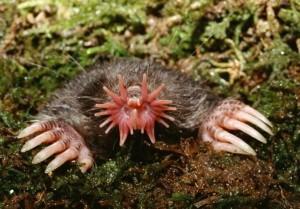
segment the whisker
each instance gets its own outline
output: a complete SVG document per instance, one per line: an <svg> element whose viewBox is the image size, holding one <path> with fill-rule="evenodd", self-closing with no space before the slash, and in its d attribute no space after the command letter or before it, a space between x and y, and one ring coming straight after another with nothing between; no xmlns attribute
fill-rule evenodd
<svg viewBox="0 0 300 209"><path fill-rule="evenodd" d="M85 96L77 96L74 98L81 99L89 99L93 101L100 102L102 101L101 98L97 97Z"/></svg>
<svg viewBox="0 0 300 209"><path fill-rule="evenodd" d="M83 112L87 113L97 111L100 109L98 108L93 107L93 108L88 109Z"/></svg>
<svg viewBox="0 0 300 209"><path fill-rule="evenodd" d="M80 68L81 68L81 70L85 71L85 68L75 59L72 55L68 54L69 58Z"/></svg>

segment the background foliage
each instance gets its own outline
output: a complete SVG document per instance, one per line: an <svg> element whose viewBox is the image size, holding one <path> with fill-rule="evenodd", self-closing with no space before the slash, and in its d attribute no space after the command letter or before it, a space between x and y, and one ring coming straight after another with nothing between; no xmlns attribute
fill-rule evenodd
<svg viewBox="0 0 300 209"><path fill-rule="evenodd" d="M127 0L13 0L0 0L0 7L0 190L0 207L7 208L200 208L300 208L300 202L300 113L299 109L300 105L300 0L294 0L162 0L131 1ZM177 145L171 146L158 143L153 148L142 144L144 156L134 149L137 145L132 143L122 149L111 159L107 161L97 160L97 165L89 174L82 175L74 164L66 165L56 171L53 176L48 176L43 173L46 163L33 167L30 162L34 153L20 154L21 142L14 136L46 102L50 94L60 85L73 77L101 56L123 56L152 57L165 65L189 74L196 79L205 79L215 92L224 96L234 96L252 105L269 117L274 124L275 134L265 146L254 142L249 142L258 152L257 158L212 152L205 144L195 145L192 140L186 139Z"/></svg>

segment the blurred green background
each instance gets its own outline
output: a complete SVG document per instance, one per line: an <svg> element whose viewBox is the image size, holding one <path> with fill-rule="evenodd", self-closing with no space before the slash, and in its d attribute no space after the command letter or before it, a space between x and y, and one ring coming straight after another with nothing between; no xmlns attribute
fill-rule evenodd
<svg viewBox="0 0 300 209"><path fill-rule="evenodd" d="M157 208L300 208L300 53L300 0L146 0L142 1L110 0L0 0L0 201L0 208ZM255 148L258 154L257 158L221 153L214 153L205 144L195 147L192 140L183 140L180 144L171 146L165 145L160 142L153 147L146 149L143 158L133 149L136 145L130 145L119 150L113 158L106 161L97 158L97 166L84 176L75 165L70 163L61 167L52 176L44 175L45 163L33 167L30 161L34 153L20 154L21 143L15 136L42 107L54 90L103 56L123 56L152 57L167 66L191 75L195 80L203 79L217 93L223 96L234 96L253 106L266 115L273 122L275 135L264 145L250 141L251 146Z"/></svg>

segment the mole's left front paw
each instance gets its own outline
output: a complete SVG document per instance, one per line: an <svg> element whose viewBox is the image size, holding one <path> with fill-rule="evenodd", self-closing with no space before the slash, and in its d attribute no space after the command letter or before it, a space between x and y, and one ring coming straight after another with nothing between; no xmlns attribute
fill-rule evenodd
<svg viewBox="0 0 300 209"><path fill-rule="evenodd" d="M246 105L239 101L231 99L228 99L221 102L205 120L202 124L199 130L199 133L203 140L206 141L211 142L214 149L218 151L225 151L235 153L250 155L256 155L255 151L246 143L243 140L227 131L228 130L239 130L249 135L254 138L263 143L267 142L264 136L255 129L246 123L250 123L258 127L264 131L271 135L273 134L270 128L272 125L270 121L267 118L257 111L249 106Z"/></svg>
<svg viewBox="0 0 300 209"><path fill-rule="evenodd" d="M51 144L39 152L35 155L32 161L33 165L39 163L45 160L54 155L57 155L48 165L44 173L49 173L59 167L63 164L68 161L75 160L81 164L80 167L81 171L84 172L93 166L93 159L90 151L86 145L83 138L73 127L62 120L52 120L48 121L39 121L31 125L19 133L18 138L22 138L34 135L36 136L29 140L24 144L20 152L25 152L30 150L42 144Z"/></svg>

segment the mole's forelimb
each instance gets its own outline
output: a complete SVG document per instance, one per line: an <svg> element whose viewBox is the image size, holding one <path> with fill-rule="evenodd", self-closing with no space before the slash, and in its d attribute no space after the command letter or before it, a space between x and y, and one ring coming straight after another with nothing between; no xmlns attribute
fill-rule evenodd
<svg viewBox="0 0 300 209"><path fill-rule="evenodd" d="M86 145L84 140L80 134L71 126L62 120L51 120L49 121L41 121L34 123L19 133L18 138L22 138L34 135L36 135L35 137L27 141L22 148L20 152L25 152L30 150L42 144L52 144L42 150L35 155L32 161L33 165L39 163L47 159L53 155L57 155L48 165L44 173L49 173L59 167L63 164L68 161L75 160L79 163L80 169L83 173L93 166L93 159L90 151Z"/></svg>
<svg viewBox="0 0 300 209"><path fill-rule="evenodd" d="M272 124L267 118L257 111L249 106L248 106L237 100L230 99L226 99L221 102L214 109L205 119L200 127L199 131L199 135L202 140L206 141L211 143L213 147L216 151L224 151L234 153L249 155L256 155L255 151L246 143L243 140L226 130L239 130L249 135L254 138L263 143L267 142L264 136L252 127L246 124L250 123L258 127L272 136L273 134L271 130Z"/></svg>

